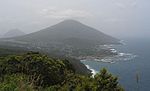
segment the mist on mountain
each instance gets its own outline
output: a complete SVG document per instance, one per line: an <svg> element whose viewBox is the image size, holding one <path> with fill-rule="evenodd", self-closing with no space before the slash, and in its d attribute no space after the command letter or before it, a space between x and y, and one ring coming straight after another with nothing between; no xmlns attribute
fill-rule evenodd
<svg viewBox="0 0 150 91"><path fill-rule="evenodd" d="M3 35L2 37L4 38L8 38L20 36L25 35L25 33L18 29L14 29L10 30Z"/></svg>

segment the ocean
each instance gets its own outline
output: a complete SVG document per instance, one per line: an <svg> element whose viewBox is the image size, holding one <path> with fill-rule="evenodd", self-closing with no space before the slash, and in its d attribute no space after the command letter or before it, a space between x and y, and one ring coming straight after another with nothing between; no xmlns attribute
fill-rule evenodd
<svg viewBox="0 0 150 91"><path fill-rule="evenodd" d="M92 70L93 73L97 72L102 68L107 68L109 72L110 72L114 75L118 77L119 79L120 84L125 88L125 91L150 91L150 39L138 38L134 38L136 39L124 39L125 45L117 46L113 46L114 49L112 50L116 49L121 54L119 57L111 58L110 57L109 60L114 61L112 63L108 62L107 61L108 59L105 59L103 60L103 62L92 60L86 60L82 61L88 68ZM139 77L139 81L137 84L137 75Z"/></svg>

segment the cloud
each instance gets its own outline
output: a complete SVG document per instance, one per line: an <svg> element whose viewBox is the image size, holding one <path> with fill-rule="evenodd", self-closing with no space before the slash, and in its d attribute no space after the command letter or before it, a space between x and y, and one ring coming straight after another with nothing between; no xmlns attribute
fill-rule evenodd
<svg viewBox="0 0 150 91"><path fill-rule="evenodd" d="M120 8L126 8L126 5L122 3L118 2L116 2L115 5Z"/></svg>
<svg viewBox="0 0 150 91"><path fill-rule="evenodd" d="M137 2L132 2L130 5L134 7L137 6Z"/></svg>
<svg viewBox="0 0 150 91"><path fill-rule="evenodd" d="M135 0L113 0L114 3L117 7L125 9L126 8L134 7L137 6L137 1Z"/></svg>
<svg viewBox="0 0 150 91"><path fill-rule="evenodd" d="M43 9L40 11L40 15L41 14L45 16L43 17L56 19L60 19L63 18L61 19L72 18L88 18L93 16L91 13L83 10L79 10L69 9L59 9L52 7L52 8Z"/></svg>
<svg viewBox="0 0 150 91"><path fill-rule="evenodd" d="M104 22L114 23L115 21L115 23L118 22L123 22L127 21L127 20L120 18L106 18L108 19L104 19Z"/></svg>

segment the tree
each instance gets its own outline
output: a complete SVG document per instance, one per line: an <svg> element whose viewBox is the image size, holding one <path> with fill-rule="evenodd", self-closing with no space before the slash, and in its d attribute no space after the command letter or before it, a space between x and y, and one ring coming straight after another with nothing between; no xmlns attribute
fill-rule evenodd
<svg viewBox="0 0 150 91"><path fill-rule="evenodd" d="M0 59L0 91L48 91L124 91L118 82L118 78L113 76L112 74L108 73L106 69L103 69L93 77L91 76L83 75L75 73L76 72L75 70L69 62L68 60L57 59L51 58L45 55L40 54L36 52L32 53L32 52L21 55L13 55L1 58Z"/></svg>
<svg viewBox="0 0 150 91"><path fill-rule="evenodd" d="M113 76L111 75L113 74L108 73L106 69L104 67L101 71L100 69L100 73L97 73L94 77L94 81L95 79L94 84L96 88L96 91L124 91L122 87L118 84L118 78Z"/></svg>

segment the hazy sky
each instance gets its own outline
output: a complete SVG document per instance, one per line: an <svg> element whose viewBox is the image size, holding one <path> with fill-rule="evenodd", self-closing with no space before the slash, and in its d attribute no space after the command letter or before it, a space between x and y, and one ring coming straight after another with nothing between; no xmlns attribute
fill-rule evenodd
<svg viewBox="0 0 150 91"><path fill-rule="evenodd" d="M0 0L0 35L10 30L11 29L17 28L27 33L33 32L55 24L65 19L74 19L78 20L87 25L89 25L101 31L111 35L120 37L121 36L125 37L146 36L150 35L150 0Z"/></svg>

